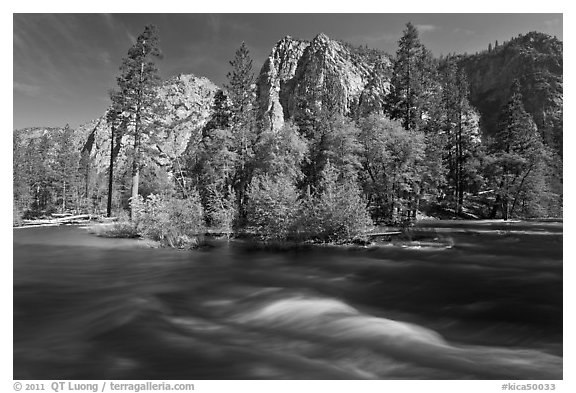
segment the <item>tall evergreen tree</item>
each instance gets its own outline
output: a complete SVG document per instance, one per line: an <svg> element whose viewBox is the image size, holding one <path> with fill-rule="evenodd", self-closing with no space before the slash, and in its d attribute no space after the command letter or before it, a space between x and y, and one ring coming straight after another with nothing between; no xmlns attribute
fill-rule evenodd
<svg viewBox="0 0 576 393"><path fill-rule="evenodd" d="M222 90L218 90L215 95L212 106L212 112L211 116L206 124L203 128L202 133L202 137L208 137L211 131L217 129L226 129L230 127L232 118L232 109L230 103L230 101L226 95Z"/></svg>
<svg viewBox="0 0 576 393"><path fill-rule="evenodd" d="M429 84L433 82L434 65L431 54L420 41L417 29L409 21L400 40L399 45L393 65L390 92L386 99L385 105L390 118L401 120L402 126L408 130L413 130L419 127L431 93Z"/></svg>
<svg viewBox="0 0 576 393"><path fill-rule="evenodd" d="M119 108L128 115L130 122L130 129L133 137L132 186L131 193L133 200L137 199L138 193L141 164L141 144L146 127L153 119L153 113L154 107L157 102L156 95L156 88L160 80L157 67L154 61L162 56L159 47L159 39L157 26L148 25L142 34L138 36L137 41L129 50L120 68L121 74L117 79L119 94L112 94L113 105Z"/></svg>
<svg viewBox="0 0 576 393"><path fill-rule="evenodd" d="M54 142L49 136L48 132L44 132L40 138L36 139L30 139L26 149L26 153L28 166L27 170L30 175L30 185L32 189L33 202L32 209L35 214L46 213L55 210L55 206L53 202L56 193L54 185L55 183L55 174L53 169L54 159Z"/></svg>
<svg viewBox="0 0 576 393"><path fill-rule="evenodd" d="M519 81L515 80L512 86L511 97L501 112L497 131L489 147L488 167L496 192L496 199L493 211L494 216L499 208L505 221L514 213L512 208L516 207L518 198L526 189L530 182L527 182L528 177L535 172L544 157L544 150L541 137L534 122L529 114L524 109ZM532 184L539 183L533 179Z"/></svg>
<svg viewBox="0 0 576 393"><path fill-rule="evenodd" d="M442 94L439 102L440 114L440 131L445 137L445 148L444 153L447 171L447 191L454 203L456 212L460 212L463 206L465 192L473 190L479 183L479 158L480 146L479 115L470 104L468 100L469 92L468 83L464 70L459 68L454 57L448 57L443 65L441 74Z"/></svg>
<svg viewBox="0 0 576 393"><path fill-rule="evenodd" d="M227 74L228 82L226 86L228 97L231 103L231 115L230 124L236 158L236 169L233 184L239 204L239 217L243 220L247 188L250 183L254 165L254 151L258 133L255 120L254 94L253 90L254 76L252 69L252 60L247 47L243 41L230 64L232 70Z"/></svg>
<svg viewBox="0 0 576 393"><path fill-rule="evenodd" d="M14 132L13 137L13 199L14 207L19 211L23 211L29 208L32 200L30 190L30 174L27 167L26 145L25 147L21 132Z"/></svg>
<svg viewBox="0 0 576 393"><path fill-rule="evenodd" d="M80 187L78 175L78 167L80 159L80 153L74 145L73 140L74 131L67 124L56 138L57 148L55 149L54 166L54 173L59 195L61 196L61 203L60 207L62 212L65 212L67 208L67 203L71 198L71 194L79 192L78 188Z"/></svg>
<svg viewBox="0 0 576 393"><path fill-rule="evenodd" d="M227 94L231 101L232 105L232 110L234 117L233 121L238 121L238 118L252 110L254 100L252 90L252 86L255 80L252 68L252 60L246 45L243 41L240 47L236 52L234 59L229 62L232 69L227 75L228 83L226 84Z"/></svg>
<svg viewBox="0 0 576 393"><path fill-rule="evenodd" d="M109 126L111 131L110 140L110 155L108 179L107 217L111 217L112 209L113 190L114 172L114 163L119 151L123 132L126 127L126 120L122 107L118 105L123 102L122 97L118 97L119 93L115 91L110 92L111 97L114 97L112 101L112 105L108 110L106 114L106 121Z"/></svg>

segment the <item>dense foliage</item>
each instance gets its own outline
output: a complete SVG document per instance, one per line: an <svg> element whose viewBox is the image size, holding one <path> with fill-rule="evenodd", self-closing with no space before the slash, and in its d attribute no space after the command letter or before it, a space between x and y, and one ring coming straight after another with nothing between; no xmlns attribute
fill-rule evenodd
<svg viewBox="0 0 576 393"><path fill-rule="evenodd" d="M273 178L267 175L258 175L253 178L248 191L247 222L248 228L266 239L285 239L294 236L299 203L299 196L298 191L294 183L288 176L280 175Z"/></svg>
<svg viewBox="0 0 576 393"><path fill-rule="evenodd" d="M303 200L299 213L299 220L298 227L301 237L317 239L324 241L352 240L363 235L372 228L373 223L366 208L366 203L362 196L355 177L346 176L346 172L337 170L329 161L322 171L319 192L314 195L307 195Z"/></svg>
<svg viewBox="0 0 576 393"><path fill-rule="evenodd" d="M157 145L154 135L168 127L159 120L163 105L153 93L159 77L153 61L159 54L157 30L149 25L124 60L106 120L116 130L110 163L114 164L112 201L115 211L134 207L133 225L139 234L179 247L205 230L226 234L251 233L266 239L288 239L332 241L349 240L365 235L375 223L396 224L413 220L420 214L442 211L456 217L545 217L562 215L562 159L557 146L561 146L557 118L535 118L530 108L535 97L525 97L526 85L521 79L508 92L498 91L505 100L488 116L475 108L478 78L470 72L471 63L484 61L452 56L435 59L420 41L415 27L408 23L391 67L385 68L383 54L358 47L353 53L359 58L370 56L373 66L371 81L374 97L364 97L347 114L341 109L341 97L333 94L337 75L327 75L320 89L295 98L303 108L279 130L260 123L250 52L244 42L233 57L226 87L215 94L211 114L181 156L170 156ZM21 131L14 134L14 223L23 215L29 217L56 212L101 211L108 192L102 173L95 173L93 158L87 152L95 140L80 141L69 127L41 132L33 138ZM515 48L508 44L490 50L489 57ZM386 96L377 97L386 79L390 81ZM530 39L531 45L552 45L538 40L538 34ZM168 165L156 165L159 159L168 159ZM124 134L130 143L120 145ZM116 161L122 148L126 153ZM485 124L494 125L488 133ZM475 90L471 95L470 78Z"/></svg>
<svg viewBox="0 0 576 393"><path fill-rule="evenodd" d="M203 210L198 193L191 193L187 198L183 199L165 195L159 195L151 194L145 199L139 197L136 201L132 201L133 220L136 230L139 235L159 241L161 244L173 247L183 247L195 242L197 237L203 234L204 230L204 217Z"/></svg>

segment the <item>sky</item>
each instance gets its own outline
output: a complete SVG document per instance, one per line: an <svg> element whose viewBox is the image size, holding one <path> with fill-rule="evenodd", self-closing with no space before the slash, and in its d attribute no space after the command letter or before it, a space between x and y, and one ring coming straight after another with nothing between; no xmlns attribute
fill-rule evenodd
<svg viewBox="0 0 576 393"><path fill-rule="evenodd" d="M287 35L309 41L320 33L358 45L366 45L394 54L406 23L410 20L418 28L421 41L436 55L451 53L473 53L487 48L488 44L497 40L501 43L522 33L538 31L553 35L563 40L563 14L386 14L382 13L358 14L83 14L14 14L13 16L13 129L40 126L58 127L67 124L74 127L101 116L109 105L108 91L114 87L122 59L146 25L151 23L159 26L161 50L164 56L158 63L162 79L184 72L207 77L220 86L226 81L226 74L230 70L229 61L243 41L248 45L256 74L276 42Z"/></svg>

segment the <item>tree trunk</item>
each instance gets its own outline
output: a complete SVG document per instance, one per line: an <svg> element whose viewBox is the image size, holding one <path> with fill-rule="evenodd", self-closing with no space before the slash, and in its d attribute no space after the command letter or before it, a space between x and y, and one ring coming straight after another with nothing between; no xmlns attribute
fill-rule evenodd
<svg viewBox="0 0 576 393"><path fill-rule="evenodd" d="M144 70L144 62L142 61L140 65L140 74L138 86L139 93L135 110L134 137L134 154L132 172L132 182L130 214L130 219L133 220L134 218L135 203L138 198L139 177L140 167L140 137L142 102L143 98L142 93L142 89ZM143 56L145 56L145 51L143 46L142 48ZM143 44L147 43L144 39Z"/></svg>
<svg viewBox="0 0 576 393"><path fill-rule="evenodd" d="M89 208L90 196L90 186L89 188L90 180L90 158L88 154L87 153L86 160L85 181L85 193L86 207Z"/></svg>
<svg viewBox="0 0 576 393"><path fill-rule="evenodd" d="M135 203L138 198L139 179L140 165L140 145L139 124L140 118L137 112L135 125L134 148L134 154L132 170L132 185L131 196L130 219L133 220L134 216Z"/></svg>
<svg viewBox="0 0 576 393"><path fill-rule="evenodd" d="M411 75L410 58L408 58L407 77L407 106L405 118L405 127L406 131L411 129L410 124L411 106L412 102L411 97Z"/></svg>
<svg viewBox="0 0 576 393"><path fill-rule="evenodd" d="M64 181L63 184L63 199L62 208L62 212L63 214L66 210L66 181Z"/></svg>
<svg viewBox="0 0 576 393"><path fill-rule="evenodd" d="M131 200L132 202L130 212L130 218L133 219L134 217L134 202L138 199L139 179L139 174L140 170L139 165L139 160L135 158L133 163L132 174L132 179Z"/></svg>
<svg viewBox="0 0 576 393"><path fill-rule="evenodd" d="M457 162L456 166L457 168L457 177L456 181L457 189L456 187L457 195L456 194L457 201L457 207L456 211L458 215L462 212L463 198L463 174L462 176L463 169L462 134L462 103L460 102L458 109L458 130L456 146L457 148L456 156Z"/></svg>
<svg viewBox="0 0 576 393"><path fill-rule="evenodd" d="M492 208L489 218L491 219L495 219L497 214L498 208L500 204L500 196L497 196Z"/></svg>
<svg viewBox="0 0 576 393"><path fill-rule="evenodd" d="M509 217L509 202L507 197L503 199L502 204L502 216L503 220L507 221Z"/></svg>
<svg viewBox="0 0 576 393"><path fill-rule="evenodd" d="M528 177L534 166L533 164L532 164L525 175L523 177L518 188L513 200L511 211L511 214L513 214L517 203L517 200L523 187L525 181L527 177Z"/></svg>
<svg viewBox="0 0 576 393"><path fill-rule="evenodd" d="M111 130L111 144L110 157L109 174L108 189L107 212L107 217L111 217L112 203L113 181L113 162L114 140L114 125L112 125Z"/></svg>

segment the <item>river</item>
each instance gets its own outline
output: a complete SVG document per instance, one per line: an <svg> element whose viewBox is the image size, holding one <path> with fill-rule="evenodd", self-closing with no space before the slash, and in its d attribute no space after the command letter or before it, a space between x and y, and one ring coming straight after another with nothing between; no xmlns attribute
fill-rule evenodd
<svg viewBox="0 0 576 393"><path fill-rule="evenodd" d="M562 222L431 221L418 224L413 230L411 241L397 241L372 247L305 247L285 251L264 250L239 241L214 241L210 247L196 251L152 249L137 240L97 238L78 226L14 229L14 379L182 379L563 379L562 305Z"/></svg>

